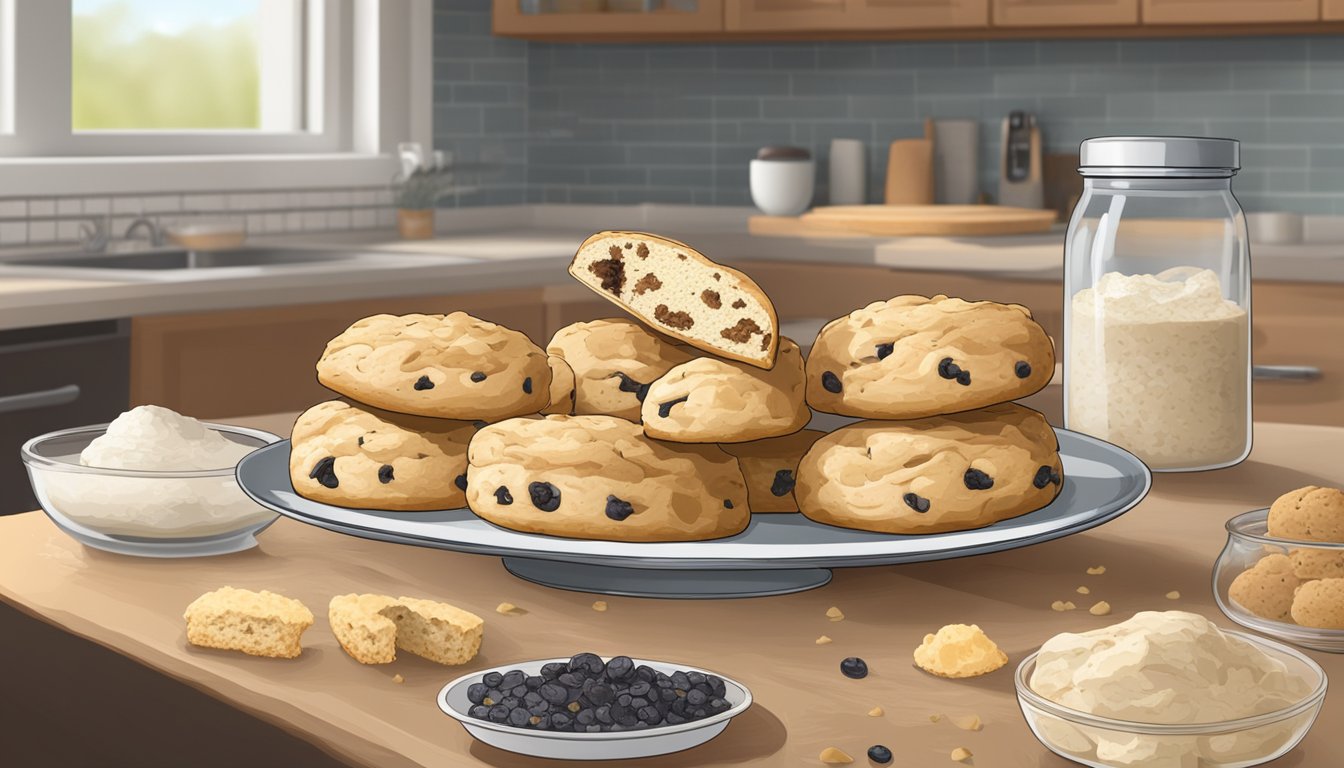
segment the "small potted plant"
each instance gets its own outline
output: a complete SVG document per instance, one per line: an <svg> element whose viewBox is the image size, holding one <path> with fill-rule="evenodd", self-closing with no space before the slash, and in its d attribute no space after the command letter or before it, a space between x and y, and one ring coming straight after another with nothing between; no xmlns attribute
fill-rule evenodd
<svg viewBox="0 0 1344 768"><path fill-rule="evenodd" d="M403 177L395 185L394 201L397 208L398 229L402 239L430 239L434 233L434 209L438 201L449 192L451 185L450 175L440 168L419 167Z"/></svg>

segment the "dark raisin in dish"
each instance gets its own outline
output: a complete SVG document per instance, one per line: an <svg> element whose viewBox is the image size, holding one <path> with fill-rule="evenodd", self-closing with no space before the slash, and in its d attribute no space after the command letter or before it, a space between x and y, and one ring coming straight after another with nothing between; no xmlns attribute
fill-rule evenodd
<svg viewBox="0 0 1344 768"><path fill-rule="evenodd" d="M832 372L826 371L822 373L821 380L823 388L827 391L836 394L840 393L843 389L842 384L838 377Z"/></svg>
<svg viewBox="0 0 1344 768"><path fill-rule="evenodd" d="M929 499L920 496L914 493L906 493L903 497L904 503L912 509L920 513L926 513L930 508L930 503Z"/></svg>
<svg viewBox="0 0 1344 768"><path fill-rule="evenodd" d="M550 512L555 511L560 506L561 494L560 489L550 483L540 482L534 482L529 485L529 495L534 506L543 511Z"/></svg>
<svg viewBox="0 0 1344 768"><path fill-rule="evenodd" d="M331 489L336 489L339 485L339 481L334 472L334 467L335 457L325 457L318 462L310 472L309 477L316 480L325 487Z"/></svg>
<svg viewBox="0 0 1344 768"><path fill-rule="evenodd" d="M434 384L427 375L422 375L413 385L414 389L418 391L431 390L436 386Z"/></svg>
<svg viewBox="0 0 1344 768"><path fill-rule="evenodd" d="M501 486L494 491L497 503L501 505L510 505L513 503L513 499L507 487Z"/></svg>
<svg viewBox="0 0 1344 768"><path fill-rule="evenodd" d="M389 484L394 478L394 466L387 464L380 466L378 473L378 478L381 484Z"/></svg>

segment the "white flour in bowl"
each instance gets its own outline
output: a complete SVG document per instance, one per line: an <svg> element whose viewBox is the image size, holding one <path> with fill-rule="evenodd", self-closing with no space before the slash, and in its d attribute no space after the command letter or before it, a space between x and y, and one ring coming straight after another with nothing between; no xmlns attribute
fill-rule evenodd
<svg viewBox="0 0 1344 768"><path fill-rule="evenodd" d="M1239 459L1246 449L1248 430L1248 313L1224 297L1217 276L1208 269L1176 268L1155 276L1106 273L1093 287L1077 292L1072 299L1066 366L1068 427L1116 444L1136 454L1154 469L1210 467Z"/></svg>
<svg viewBox="0 0 1344 768"><path fill-rule="evenodd" d="M196 420L159 406L144 405L123 413L110 423L105 433L91 442L80 454L80 464L92 467L160 471L214 470L232 467L254 449L231 441Z"/></svg>

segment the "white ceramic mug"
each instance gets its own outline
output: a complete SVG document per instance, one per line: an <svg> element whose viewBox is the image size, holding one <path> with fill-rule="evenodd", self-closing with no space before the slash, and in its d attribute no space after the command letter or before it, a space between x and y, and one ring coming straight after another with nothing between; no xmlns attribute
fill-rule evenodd
<svg viewBox="0 0 1344 768"><path fill-rule="evenodd" d="M978 200L980 191L979 174L979 123L974 120L935 120L933 126L934 130L936 202L940 204L975 204Z"/></svg>
<svg viewBox="0 0 1344 768"><path fill-rule="evenodd" d="M750 190L753 202L764 214L775 216L796 216L807 210L810 206L814 190L815 165L811 159L752 159L750 165Z"/></svg>
<svg viewBox="0 0 1344 768"><path fill-rule="evenodd" d="M863 141L855 139L833 139L830 146L829 163L829 201L831 205L860 205L866 202L866 165Z"/></svg>

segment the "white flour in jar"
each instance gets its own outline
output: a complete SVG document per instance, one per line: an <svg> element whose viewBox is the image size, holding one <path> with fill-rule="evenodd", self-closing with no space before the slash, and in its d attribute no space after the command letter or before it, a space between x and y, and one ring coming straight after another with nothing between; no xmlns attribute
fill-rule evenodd
<svg viewBox="0 0 1344 768"><path fill-rule="evenodd" d="M1239 305L1224 298L1217 275L1208 269L1176 268L1155 276L1106 273L1093 288L1081 290L1072 299L1066 366L1068 427L1114 443L1136 454L1154 469L1210 467L1241 459L1247 446L1249 377L1248 314Z"/></svg>

